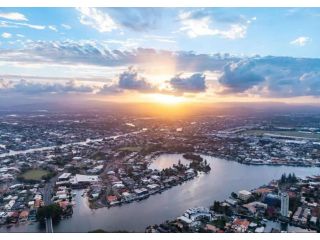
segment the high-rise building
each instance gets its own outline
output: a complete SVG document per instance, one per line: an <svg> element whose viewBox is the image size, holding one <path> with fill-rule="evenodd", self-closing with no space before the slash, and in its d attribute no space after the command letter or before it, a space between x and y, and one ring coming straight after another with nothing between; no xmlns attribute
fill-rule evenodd
<svg viewBox="0 0 320 240"><path fill-rule="evenodd" d="M289 209L289 196L286 192L282 192L284 193L281 193L281 210L280 212L282 216L287 217L288 217Z"/></svg>

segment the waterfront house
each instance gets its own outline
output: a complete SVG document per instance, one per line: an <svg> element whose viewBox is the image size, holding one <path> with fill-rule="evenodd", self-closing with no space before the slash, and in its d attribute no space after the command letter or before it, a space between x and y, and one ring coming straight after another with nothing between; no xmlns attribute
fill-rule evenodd
<svg viewBox="0 0 320 240"><path fill-rule="evenodd" d="M249 191L245 190L242 190L238 192L238 195L239 199L244 200L242 201L247 201L252 195L253 194Z"/></svg>
<svg viewBox="0 0 320 240"><path fill-rule="evenodd" d="M244 219L236 218L233 222L231 226L231 229L235 232L241 233L246 232L250 224L250 222L246 219Z"/></svg>
<svg viewBox="0 0 320 240"><path fill-rule="evenodd" d="M27 221L28 220L29 212L26 210L25 210L21 212L19 216L19 222L22 223Z"/></svg>
<svg viewBox="0 0 320 240"><path fill-rule="evenodd" d="M113 195L110 195L105 198L107 198L107 202L110 204L113 204L118 201L118 200L117 196Z"/></svg>

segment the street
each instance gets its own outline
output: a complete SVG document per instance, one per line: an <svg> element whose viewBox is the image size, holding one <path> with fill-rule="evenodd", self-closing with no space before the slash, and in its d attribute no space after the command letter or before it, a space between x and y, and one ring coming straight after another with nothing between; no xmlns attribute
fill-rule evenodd
<svg viewBox="0 0 320 240"><path fill-rule="evenodd" d="M52 199L52 195L53 183L55 182L55 178L52 178L45 186L43 190L43 197L44 205L46 206L52 204L51 197ZM49 233L53 233L52 217L45 219L46 228L46 232Z"/></svg>

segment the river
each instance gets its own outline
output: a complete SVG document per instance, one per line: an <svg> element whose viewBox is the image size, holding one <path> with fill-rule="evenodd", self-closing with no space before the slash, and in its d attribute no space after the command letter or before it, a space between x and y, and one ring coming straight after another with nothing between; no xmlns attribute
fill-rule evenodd
<svg viewBox="0 0 320 240"><path fill-rule="evenodd" d="M54 226L54 232L86 232L97 229L103 229L107 231L111 231L124 230L138 232L143 232L146 226L161 223L166 220L175 218L181 215L186 209L196 206L208 206L215 200L224 200L229 196L232 191L236 192L243 189L250 190L270 182L273 179L279 179L282 173L294 173L300 177L320 174L320 168L297 167L277 166L265 166L245 165L235 162L207 156L203 156L210 164L212 170L207 174L203 174L189 181L165 191L160 194L152 195L148 199L138 202L116 207L92 210L88 207L86 199L81 196L82 191L77 191L76 200L77 204L74 209L74 213L72 218L61 221L58 225ZM184 157L180 154L165 154L157 157L152 164L153 168L167 166L167 161L176 162ZM37 231L34 226L27 231Z"/></svg>

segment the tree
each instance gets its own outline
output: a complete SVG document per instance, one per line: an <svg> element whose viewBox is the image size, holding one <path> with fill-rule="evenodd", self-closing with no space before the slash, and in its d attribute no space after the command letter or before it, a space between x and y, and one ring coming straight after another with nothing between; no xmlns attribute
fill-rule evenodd
<svg viewBox="0 0 320 240"><path fill-rule="evenodd" d="M294 173L291 174L290 172L288 176L286 176L285 172L283 175L282 173L280 180L280 184L285 184L287 183L292 184L297 182L298 180Z"/></svg>
<svg viewBox="0 0 320 240"><path fill-rule="evenodd" d="M214 201L213 205L211 207L212 210L216 212L219 212L220 210L220 202L218 201Z"/></svg>
<svg viewBox="0 0 320 240"><path fill-rule="evenodd" d="M50 204L52 205L49 205L41 207L38 209L36 217L37 219L40 223L44 223L46 218L52 218L53 223L54 222L58 222L61 218L63 212L61 207L59 205L55 204Z"/></svg>
<svg viewBox="0 0 320 240"><path fill-rule="evenodd" d="M294 172L292 175L292 183L296 183L298 180Z"/></svg>
<svg viewBox="0 0 320 240"><path fill-rule="evenodd" d="M291 199L290 197L289 204L289 210L293 212L298 208L300 202L298 198L296 197L292 197Z"/></svg>
<svg viewBox="0 0 320 240"><path fill-rule="evenodd" d="M320 232L320 221L318 217L316 222L317 232Z"/></svg>
<svg viewBox="0 0 320 240"><path fill-rule="evenodd" d="M280 183L284 184L286 181L286 174L285 173L281 175Z"/></svg>
<svg viewBox="0 0 320 240"><path fill-rule="evenodd" d="M287 182L291 183L292 179L292 176L290 172L287 179Z"/></svg>
<svg viewBox="0 0 320 240"><path fill-rule="evenodd" d="M231 196L236 199L237 197L238 199L238 195L234 192L233 193L232 191Z"/></svg>

